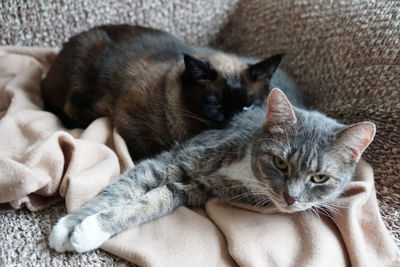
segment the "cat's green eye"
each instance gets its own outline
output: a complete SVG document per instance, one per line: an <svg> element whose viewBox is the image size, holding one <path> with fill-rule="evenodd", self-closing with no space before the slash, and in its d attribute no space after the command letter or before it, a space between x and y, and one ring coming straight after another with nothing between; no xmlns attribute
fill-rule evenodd
<svg viewBox="0 0 400 267"><path fill-rule="evenodd" d="M276 168L280 170L285 171L288 169L288 166L286 162L282 159L276 156L273 157L273 162Z"/></svg>
<svg viewBox="0 0 400 267"><path fill-rule="evenodd" d="M326 175L315 175L311 177L311 181L314 183L320 183L318 184L324 183L329 180L330 177Z"/></svg>

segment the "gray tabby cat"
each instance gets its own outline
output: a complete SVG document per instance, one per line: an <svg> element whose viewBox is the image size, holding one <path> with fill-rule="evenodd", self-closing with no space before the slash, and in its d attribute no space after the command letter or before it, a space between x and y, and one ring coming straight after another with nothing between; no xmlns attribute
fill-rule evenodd
<svg viewBox="0 0 400 267"><path fill-rule="evenodd" d="M94 249L111 237L133 226L150 221L170 213L180 206L202 206L209 198L216 197L228 201L261 206L273 204L282 212L291 213L306 210L316 206L320 206L340 195L351 179L357 162L375 135L375 125L369 121L346 126L315 111L307 111L292 106L284 94L278 89L273 89L269 95L266 111L261 106L235 116L227 129L206 131L185 143L155 157L141 162L133 169L126 172L115 182L107 187L105 191L77 211L60 219L51 232L49 239L51 247L58 251L73 251L82 252Z"/></svg>

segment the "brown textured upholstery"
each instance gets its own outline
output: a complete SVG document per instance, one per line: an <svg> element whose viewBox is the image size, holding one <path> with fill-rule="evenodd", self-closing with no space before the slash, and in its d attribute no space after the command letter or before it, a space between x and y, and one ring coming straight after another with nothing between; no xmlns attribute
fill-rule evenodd
<svg viewBox="0 0 400 267"><path fill-rule="evenodd" d="M286 0L274 1L250 0L239 3L232 19L221 32L218 41L224 48L246 54L262 56L284 51L287 52L282 66L290 73L306 92L309 101L313 107L345 123L351 123L367 120L375 122L377 126L377 135L363 157L374 166L376 185L382 214L389 228L395 236L398 246L400 242L400 112L400 1L296 1Z"/></svg>
<svg viewBox="0 0 400 267"><path fill-rule="evenodd" d="M37 1L0 1L0 45L58 46L71 35L95 25L107 23L130 23L150 26L166 30L194 44L213 44L242 54L265 56L278 52L287 52L283 66L305 90L312 106L344 122L349 123L365 120L373 120L377 125L377 137L364 156L375 168L376 184L382 214L388 227L400 246L400 68L400 2L396 0L325 1L303 0L262 0L208 1L204 0L110 1L87 1L83 0L67 1ZM0 245L0 259L11 258L11 262L26 260L27 255L36 255L36 260L49 254L37 253L44 251L50 224L54 224L56 215L49 216L44 210L34 215L22 210L2 216L1 231L6 231L16 238ZM96 252L79 255L52 255L52 263L61 263L66 260L73 265L122 261L103 252ZM40 225L28 229L35 231L36 235L30 235L18 229L30 226L31 220ZM57 206L47 211L60 214L63 207Z"/></svg>
<svg viewBox="0 0 400 267"><path fill-rule="evenodd" d="M206 45L216 37L220 29L235 9L234 7L238 1L176 0L153 0L149 1L143 0L134 1L130 0L106 1L96 0L90 1L80 0L58 1L36 0L34 1L0 1L0 10L1 25L0 30L0 44L54 47L59 46L72 35L97 25L112 23L127 23L153 27L165 30L191 43L196 44Z"/></svg>

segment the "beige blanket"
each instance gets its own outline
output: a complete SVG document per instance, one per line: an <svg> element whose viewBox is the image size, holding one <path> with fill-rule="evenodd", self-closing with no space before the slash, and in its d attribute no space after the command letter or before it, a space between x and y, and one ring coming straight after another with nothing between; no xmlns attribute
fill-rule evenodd
<svg viewBox="0 0 400 267"><path fill-rule="evenodd" d="M124 232L104 243L102 249L142 266L350 266L400 266L400 253L381 220L375 194L372 168L362 160L358 166L356 176L342 197L335 202L338 211L327 216L323 215L317 216L309 212L291 215L274 213L268 210L251 211L247 209L228 206L216 200L209 201L204 209L194 210L182 207L170 215ZM122 171L133 166L124 142L106 118L99 118L86 129L66 130L53 114L43 111L38 84L57 53L55 49L0 47L0 202L17 209L25 206L31 210L45 208L64 197L68 212L76 209L96 195Z"/></svg>

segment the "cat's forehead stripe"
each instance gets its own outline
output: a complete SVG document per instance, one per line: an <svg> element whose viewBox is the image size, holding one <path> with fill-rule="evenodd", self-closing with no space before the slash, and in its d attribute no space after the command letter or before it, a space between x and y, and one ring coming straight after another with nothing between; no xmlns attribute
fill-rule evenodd
<svg viewBox="0 0 400 267"><path fill-rule="evenodd" d="M314 130L310 132L308 138L300 138L294 141L292 145L292 149L288 153L286 157L288 161L294 162L297 167L304 170L316 172L320 170L322 164L321 155L322 153L321 148L325 142L321 142L316 136L312 136L312 134L317 135L317 133L314 128Z"/></svg>
<svg viewBox="0 0 400 267"><path fill-rule="evenodd" d="M313 147L312 150L312 152L309 158L308 165L308 166L312 171L316 171L318 164L318 159L319 155L317 147Z"/></svg>
<svg viewBox="0 0 400 267"><path fill-rule="evenodd" d="M301 146L296 153L296 157L294 159L298 166L299 166L304 169L306 166L306 159L307 161L305 150L307 149L303 146Z"/></svg>
<svg viewBox="0 0 400 267"><path fill-rule="evenodd" d="M296 161L296 156L295 154L297 153L298 149L299 148L295 147L293 148L289 151L287 155L287 159L288 161L292 160Z"/></svg>
<svg viewBox="0 0 400 267"><path fill-rule="evenodd" d="M303 147L303 151L302 156L303 157L299 158L299 163L301 168L304 169L308 169L309 166L308 163L309 156L306 150L308 149L305 147Z"/></svg>
<svg viewBox="0 0 400 267"><path fill-rule="evenodd" d="M317 164L315 172L316 170L316 172L320 172L321 170L322 159L321 156L318 156L317 159Z"/></svg>

